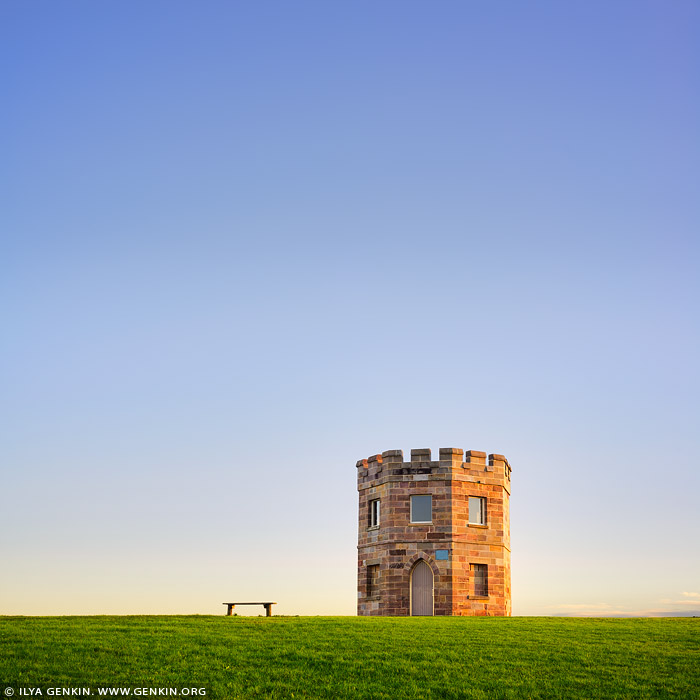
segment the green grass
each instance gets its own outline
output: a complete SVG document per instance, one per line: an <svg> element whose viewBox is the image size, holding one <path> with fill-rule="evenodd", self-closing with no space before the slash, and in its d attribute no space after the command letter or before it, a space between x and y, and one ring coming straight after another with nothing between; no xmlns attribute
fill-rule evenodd
<svg viewBox="0 0 700 700"><path fill-rule="evenodd" d="M136 616L131 617L0 617L0 697L5 687L12 687L17 700L21 688L41 688L45 698L50 687L90 687L94 698L99 687L152 688L206 688L207 698L392 698L458 699L543 698L581 699L610 698L700 698L700 619L451 618L258 617Z"/></svg>

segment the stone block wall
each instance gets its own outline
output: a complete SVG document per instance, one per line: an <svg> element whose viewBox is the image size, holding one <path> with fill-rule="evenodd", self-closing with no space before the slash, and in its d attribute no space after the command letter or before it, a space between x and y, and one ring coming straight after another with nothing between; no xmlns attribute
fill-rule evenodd
<svg viewBox="0 0 700 700"><path fill-rule="evenodd" d="M421 558L433 571L433 611L435 615L511 615L509 500L511 467L502 455L442 447L438 460L432 461L430 449L411 450L411 461L403 461L403 451L393 449L357 462L359 501L358 543L358 615L411 615L411 570ZM432 495L432 523L410 523L410 495ZM487 498L486 525L469 524L468 504L470 496ZM488 596L476 596L471 568L475 563L488 566ZM370 525L370 501L380 500L380 522L376 528Z"/></svg>

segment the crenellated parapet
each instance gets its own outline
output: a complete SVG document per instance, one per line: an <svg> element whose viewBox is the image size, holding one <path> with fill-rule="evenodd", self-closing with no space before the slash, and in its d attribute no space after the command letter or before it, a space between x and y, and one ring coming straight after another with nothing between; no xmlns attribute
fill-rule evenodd
<svg viewBox="0 0 700 700"><path fill-rule="evenodd" d="M461 474L466 476L504 479L508 485L510 481L511 468L505 456L500 454L488 454L482 451L472 450L464 450L460 448L439 448L437 461L432 459L432 452L430 447L410 450L410 460L404 460L403 450L388 450L358 461L356 465L358 469L358 485L367 484L386 477L403 477L409 475L433 475L442 479Z"/></svg>

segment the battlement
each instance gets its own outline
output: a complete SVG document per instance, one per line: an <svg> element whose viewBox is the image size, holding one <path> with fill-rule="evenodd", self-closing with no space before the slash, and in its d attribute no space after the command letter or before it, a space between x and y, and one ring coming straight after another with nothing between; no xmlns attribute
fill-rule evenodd
<svg viewBox="0 0 700 700"><path fill-rule="evenodd" d="M404 460L403 450L388 450L358 461L356 465L358 469L358 482L368 484L379 478L411 474L424 474L443 475L443 479L449 473L462 473L477 476L481 474L495 478L505 478L506 482L510 482L511 467L504 455L474 450L464 450L460 448L439 448L437 461L432 459L432 451L428 447L410 450L410 460Z"/></svg>
<svg viewBox="0 0 700 700"><path fill-rule="evenodd" d="M435 461L431 460L432 452L430 447L410 450L411 459L404 461L403 450L388 450L357 461L356 468L375 468L385 465L403 465L407 468L413 466L418 467L422 465L445 466L441 463L483 465L487 467L505 466L508 473L511 469L509 463L504 455L472 450L464 450L460 448L440 448L438 453L439 459Z"/></svg>

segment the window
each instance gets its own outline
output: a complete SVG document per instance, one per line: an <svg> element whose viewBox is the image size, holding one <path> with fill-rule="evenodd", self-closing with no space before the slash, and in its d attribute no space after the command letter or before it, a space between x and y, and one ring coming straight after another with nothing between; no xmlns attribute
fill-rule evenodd
<svg viewBox="0 0 700 700"><path fill-rule="evenodd" d="M486 516L486 498L480 497L469 497L468 509L469 511L469 524L484 525L487 525Z"/></svg>
<svg viewBox="0 0 700 700"><path fill-rule="evenodd" d="M481 564L472 564L471 569L473 584L473 595L483 597L488 597L488 569L487 565Z"/></svg>
<svg viewBox="0 0 700 700"><path fill-rule="evenodd" d="M410 497L410 521L413 523L432 523L432 495L414 495Z"/></svg>
<svg viewBox="0 0 700 700"><path fill-rule="evenodd" d="M369 527L378 527L380 522L380 499L376 499L369 502Z"/></svg>
<svg viewBox="0 0 700 700"><path fill-rule="evenodd" d="M378 595L379 589L379 565L369 565L367 568L367 597L375 596Z"/></svg>

